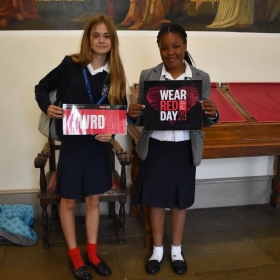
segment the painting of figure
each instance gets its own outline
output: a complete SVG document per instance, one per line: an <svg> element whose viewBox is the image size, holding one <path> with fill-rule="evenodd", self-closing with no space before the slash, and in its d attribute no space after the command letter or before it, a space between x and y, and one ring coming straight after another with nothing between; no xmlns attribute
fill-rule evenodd
<svg viewBox="0 0 280 280"><path fill-rule="evenodd" d="M5 28L10 20L13 19L17 21L23 21L26 19L37 19L41 17L37 14L35 0L0 0L0 27Z"/></svg>
<svg viewBox="0 0 280 280"><path fill-rule="evenodd" d="M209 28L223 28L235 25L243 25L245 26L253 24L254 20L254 0L220 0L218 10L215 18L212 24L207 26Z"/></svg>
<svg viewBox="0 0 280 280"><path fill-rule="evenodd" d="M157 28L163 23L169 23L172 21L165 16L169 15L174 15L179 14L183 12L187 12L187 7L191 0L130 0L130 5L128 13L125 19L120 25L123 26L129 26L129 29L152 29Z"/></svg>
<svg viewBox="0 0 280 280"><path fill-rule="evenodd" d="M0 32L3 30L81 30L88 19L93 15L97 13L107 14L115 24L118 30L159 30L162 25L169 23L176 23L182 25L187 31L204 31L253 32L280 33L280 0L66 0L0 0Z"/></svg>

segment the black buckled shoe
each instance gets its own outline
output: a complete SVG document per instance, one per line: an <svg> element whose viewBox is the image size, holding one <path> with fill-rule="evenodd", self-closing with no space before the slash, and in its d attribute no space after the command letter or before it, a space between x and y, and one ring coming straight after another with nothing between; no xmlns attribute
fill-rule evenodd
<svg viewBox="0 0 280 280"><path fill-rule="evenodd" d="M80 280L88 280L92 279L92 277L88 270L86 266L83 266L76 270L75 269L72 263L73 262L70 262L69 267L75 279Z"/></svg>
<svg viewBox="0 0 280 280"><path fill-rule="evenodd" d="M178 260L172 261L171 259L171 263L172 269L175 274L182 275L186 273L187 269L187 264L184 258L183 253L182 254L183 260Z"/></svg>
<svg viewBox="0 0 280 280"><path fill-rule="evenodd" d="M88 257L86 257L86 264L89 266L93 267L96 273L102 276L108 276L112 274L112 272L108 265L103 261L100 258L101 262L100 262L96 265L95 265L90 261Z"/></svg>
<svg viewBox="0 0 280 280"><path fill-rule="evenodd" d="M162 261L161 259L161 261L155 260L151 260L147 261L147 262L145 266L145 269L147 273L152 275L158 273L160 270L160 265Z"/></svg>

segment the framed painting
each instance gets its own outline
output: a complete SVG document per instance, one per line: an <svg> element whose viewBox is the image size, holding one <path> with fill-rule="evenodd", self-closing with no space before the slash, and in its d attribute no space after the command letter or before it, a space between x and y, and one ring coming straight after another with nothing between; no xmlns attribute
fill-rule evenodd
<svg viewBox="0 0 280 280"><path fill-rule="evenodd" d="M177 23L183 26L187 31L221 31L244 32L275 33L280 33L280 0L0 0L0 30L82 30L86 21L94 14L99 13L107 14L114 22L118 30L159 30L162 24L169 23Z"/></svg>

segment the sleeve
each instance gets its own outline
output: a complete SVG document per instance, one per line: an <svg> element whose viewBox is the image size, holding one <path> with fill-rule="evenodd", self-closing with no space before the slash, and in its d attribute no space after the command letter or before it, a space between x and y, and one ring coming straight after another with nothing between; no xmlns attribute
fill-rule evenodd
<svg viewBox="0 0 280 280"><path fill-rule="evenodd" d="M203 73L202 84L202 99L206 99L208 100L210 99L211 85L210 81L210 77L208 73L202 72ZM213 119L214 118L211 118L206 114L202 110L202 124L200 124L204 127L208 127L218 122L219 118L219 114L217 112L217 117Z"/></svg>
<svg viewBox="0 0 280 280"><path fill-rule="evenodd" d="M49 96L49 93L57 89L61 73L62 65L63 61L67 58L63 58L65 59L55 68L44 77L39 82L35 87L35 98L40 108L43 112L47 114L47 110L51 103Z"/></svg>
<svg viewBox="0 0 280 280"><path fill-rule="evenodd" d="M144 71L146 70L143 70L140 75L140 77L138 89L138 96L137 103L140 104L144 104ZM138 115L137 119L135 123L136 126L143 126L144 124L144 115L143 111L140 111Z"/></svg>

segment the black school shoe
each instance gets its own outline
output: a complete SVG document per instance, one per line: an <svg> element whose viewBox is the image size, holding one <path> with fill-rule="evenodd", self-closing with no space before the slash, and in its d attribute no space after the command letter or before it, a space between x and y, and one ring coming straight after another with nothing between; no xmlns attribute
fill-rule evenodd
<svg viewBox="0 0 280 280"><path fill-rule="evenodd" d="M161 261L155 260L149 260L147 261L145 266L145 270L147 273L152 275L158 273L160 270L160 265L163 259L163 257Z"/></svg>
<svg viewBox="0 0 280 280"><path fill-rule="evenodd" d="M187 264L184 258L183 253L181 253L183 258L183 260L178 260L172 261L171 259L171 265L172 269L175 274L182 275L186 273L187 269Z"/></svg>
<svg viewBox="0 0 280 280"><path fill-rule="evenodd" d="M92 277L88 270L86 266L83 266L76 270L75 269L72 263L72 261L70 261L69 267L75 279L80 280L88 280L92 279Z"/></svg>
<svg viewBox="0 0 280 280"><path fill-rule="evenodd" d="M86 257L86 261L85 261L87 265L93 267L96 273L102 276L108 276L112 274L112 272L108 265L103 261L100 258L101 262L100 262L96 265L95 265L90 261L88 257Z"/></svg>

